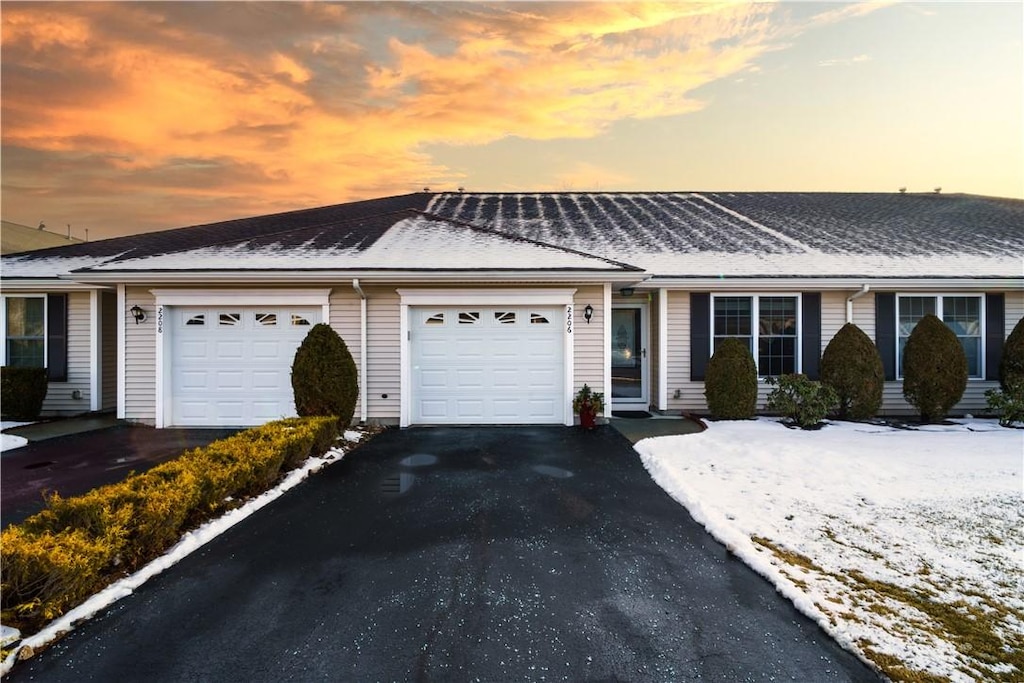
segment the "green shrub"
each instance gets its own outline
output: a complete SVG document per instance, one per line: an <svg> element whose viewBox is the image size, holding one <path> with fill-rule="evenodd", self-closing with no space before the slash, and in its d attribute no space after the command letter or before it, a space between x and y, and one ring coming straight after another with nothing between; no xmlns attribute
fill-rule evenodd
<svg viewBox="0 0 1024 683"><path fill-rule="evenodd" d="M810 429L820 424L830 410L834 408L838 402L838 395L832 387L809 379L804 374L789 374L776 377L771 377L767 380L769 384L776 387L768 396L766 406L769 411L779 413L791 423L803 429Z"/></svg>
<svg viewBox="0 0 1024 683"><path fill-rule="evenodd" d="M963 348L953 331L934 315L928 314L923 317L914 328L904 348L903 394L907 401L919 411L922 422L940 421L961 398L966 388L968 376L968 366Z"/></svg>
<svg viewBox="0 0 1024 683"><path fill-rule="evenodd" d="M1000 385L1004 392L1015 386L1024 386L1024 318L1021 318L1005 341L1002 352L1002 357L1000 365Z"/></svg>
<svg viewBox="0 0 1024 683"><path fill-rule="evenodd" d="M296 352L291 371L291 378L297 414L301 416L336 416L341 426L347 426L351 421L358 395L358 375L354 361L345 343L329 325L320 322L312 328Z"/></svg>
<svg viewBox="0 0 1024 683"><path fill-rule="evenodd" d="M989 411L998 415L1000 425L1006 427L1012 427L1016 424L1024 424L1024 381L1007 390L997 389L988 389L985 394Z"/></svg>
<svg viewBox="0 0 1024 683"><path fill-rule="evenodd" d="M34 420L39 417L48 387L47 370L43 368L3 366L0 370L0 402L4 416L23 421Z"/></svg>
<svg viewBox="0 0 1024 683"><path fill-rule="evenodd" d="M705 378L705 393L709 411L714 417L724 419L749 419L755 415L758 389L756 365L747 345L737 339L727 338L721 342L709 362Z"/></svg>
<svg viewBox="0 0 1024 683"><path fill-rule="evenodd" d="M878 349L869 337L853 323L846 323L827 345L821 359L821 382L834 390L837 397L837 416L841 419L865 420L875 415L882 403L884 380L884 368Z"/></svg>
<svg viewBox="0 0 1024 683"><path fill-rule="evenodd" d="M3 532L0 547L3 573L0 594L5 624L26 628L39 627L126 572L134 570L172 546L186 530L207 520L230 504L226 498L261 493L278 480L283 465L289 460L296 464L311 454L324 453L337 438L337 418L332 417L298 418L271 423L186 452L178 458L116 483L70 498L51 495L44 510Z"/></svg>

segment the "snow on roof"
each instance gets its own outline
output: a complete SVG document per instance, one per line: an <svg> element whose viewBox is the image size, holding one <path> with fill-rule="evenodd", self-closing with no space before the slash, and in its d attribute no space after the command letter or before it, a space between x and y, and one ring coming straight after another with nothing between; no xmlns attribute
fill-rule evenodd
<svg viewBox="0 0 1024 683"><path fill-rule="evenodd" d="M561 193L515 194L438 194L427 207L428 212L626 262L646 270L651 275L669 277L708 276L1024 277L1024 201L959 195L923 195L827 193Z"/></svg>
<svg viewBox="0 0 1024 683"><path fill-rule="evenodd" d="M367 239L354 239L351 232L318 228L138 258L128 258L97 265L91 271L244 270L427 270L629 270L627 266L604 259L410 211L390 215L388 227L372 231ZM339 235L343 238L333 244L330 239Z"/></svg>
<svg viewBox="0 0 1024 683"><path fill-rule="evenodd" d="M68 273L74 270L88 268L101 264L109 260L112 256L64 255L63 248L46 249L47 256L41 258L37 253L31 252L6 256L2 260L0 267L0 276L4 279L55 279L60 275Z"/></svg>

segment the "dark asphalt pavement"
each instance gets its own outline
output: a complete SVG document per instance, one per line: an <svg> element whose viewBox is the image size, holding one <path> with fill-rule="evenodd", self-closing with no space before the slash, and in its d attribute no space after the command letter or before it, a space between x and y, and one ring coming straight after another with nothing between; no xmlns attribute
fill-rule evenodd
<svg viewBox="0 0 1024 683"><path fill-rule="evenodd" d="M239 429L158 429L142 426L121 425L100 430L31 442L19 448L4 452L0 457L0 525L5 526L22 521L44 507L43 492L56 492L66 497L84 493L98 486L122 480L131 472L141 472L179 455L186 450L201 446L234 433Z"/></svg>
<svg viewBox="0 0 1024 683"><path fill-rule="evenodd" d="M354 681L531 680L878 681L880 677L830 639L763 580L722 548L651 480L627 441L608 426L591 433L559 427L529 428L447 428L391 430L307 481L12 672L9 681Z"/></svg>

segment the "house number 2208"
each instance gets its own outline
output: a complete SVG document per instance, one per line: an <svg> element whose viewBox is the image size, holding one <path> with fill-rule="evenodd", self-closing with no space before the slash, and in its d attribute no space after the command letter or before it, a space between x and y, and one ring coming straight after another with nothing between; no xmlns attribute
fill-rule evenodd
<svg viewBox="0 0 1024 683"><path fill-rule="evenodd" d="M567 334L572 334L573 330L573 308L570 304L566 308L566 326Z"/></svg>

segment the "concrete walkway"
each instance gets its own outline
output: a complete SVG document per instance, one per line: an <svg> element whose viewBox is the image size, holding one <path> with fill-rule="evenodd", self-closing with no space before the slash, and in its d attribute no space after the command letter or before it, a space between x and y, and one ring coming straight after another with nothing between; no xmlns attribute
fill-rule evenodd
<svg viewBox="0 0 1024 683"><path fill-rule="evenodd" d="M634 444L642 439L661 436L677 435L698 433L706 428L698 419L681 416L662 416L658 415L650 418L622 418L612 417L607 419L610 425Z"/></svg>
<svg viewBox="0 0 1024 683"><path fill-rule="evenodd" d="M434 428L389 430L255 514L36 657L15 667L9 681L464 681L770 681L879 681L873 671L841 648L762 579L720 546L650 479L628 441L608 426L589 432L559 427L529 428Z"/></svg>

